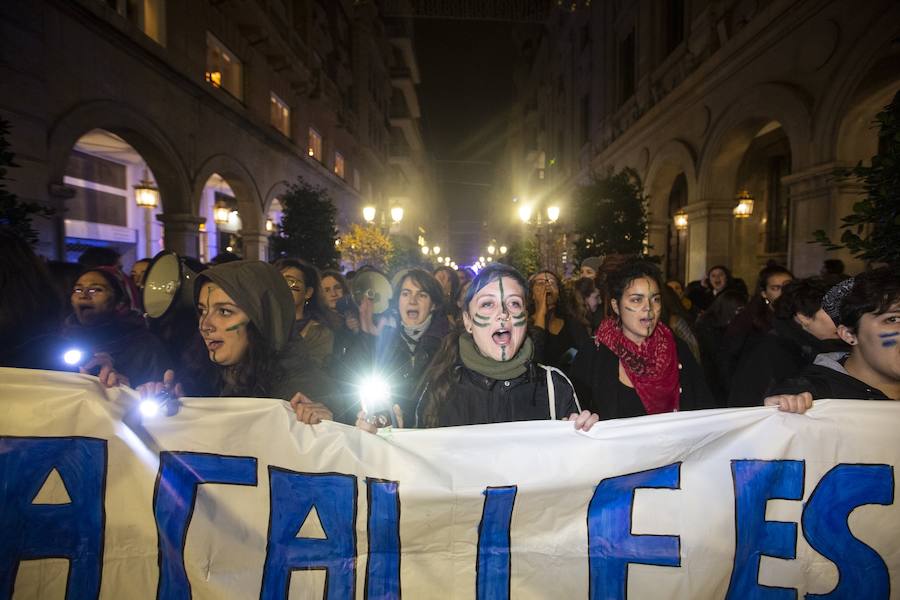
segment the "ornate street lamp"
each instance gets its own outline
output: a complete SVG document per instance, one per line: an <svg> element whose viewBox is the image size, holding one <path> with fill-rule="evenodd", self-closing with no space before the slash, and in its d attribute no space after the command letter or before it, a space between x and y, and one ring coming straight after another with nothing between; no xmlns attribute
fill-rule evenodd
<svg viewBox="0 0 900 600"><path fill-rule="evenodd" d="M223 202L217 202L213 210L214 222L219 226L228 224L231 211L230 207Z"/></svg>
<svg viewBox="0 0 900 600"><path fill-rule="evenodd" d="M557 206L548 206L547 209L547 216L550 223L554 223L559 219L560 213L560 208Z"/></svg>
<svg viewBox="0 0 900 600"><path fill-rule="evenodd" d="M139 183L134 186L135 194L135 200L138 206L146 209L145 218L145 247L146 257L153 257L153 253L151 235L152 237L152 218L154 209L159 205L159 190L149 178L146 167L143 172L143 177Z"/></svg>
<svg viewBox="0 0 900 600"><path fill-rule="evenodd" d="M673 219L675 228L679 231L685 231L688 227L688 214L682 209L680 209L674 214Z"/></svg>
<svg viewBox="0 0 900 600"><path fill-rule="evenodd" d="M432 248L432 250L433 254L437 256L440 255L441 249L441 247L437 245Z"/></svg>
<svg viewBox="0 0 900 600"><path fill-rule="evenodd" d="M754 202L752 196L748 190L743 190L737 195L738 204L734 207L733 212L734 217L740 219L748 218L752 215Z"/></svg>
<svg viewBox="0 0 900 600"><path fill-rule="evenodd" d="M501 245L499 249L501 255L505 255L507 253L508 249L505 245Z"/></svg>
<svg viewBox="0 0 900 600"><path fill-rule="evenodd" d="M491 244L487 247L487 251L489 255L494 255L494 254L496 251L496 247L492 244Z"/></svg>
<svg viewBox="0 0 900 600"><path fill-rule="evenodd" d="M531 218L532 208L528 205L521 205L518 210L518 214L521 220L525 223L529 222Z"/></svg>
<svg viewBox="0 0 900 600"><path fill-rule="evenodd" d="M390 212L393 223L396 224L400 223L402 221L404 214L404 208L400 206L395 206L391 208Z"/></svg>
<svg viewBox="0 0 900 600"><path fill-rule="evenodd" d="M428 246L422 246L421 249L422 254L427 256L429 254L430 250Z"/></svg>
<svg viewBox="0 0 900 600"><path fill-rule="evenodd" d="M362 209L364 220L370 224L374 222L376 215L376 207L369 205L371 206L366 206Z"/></svg>

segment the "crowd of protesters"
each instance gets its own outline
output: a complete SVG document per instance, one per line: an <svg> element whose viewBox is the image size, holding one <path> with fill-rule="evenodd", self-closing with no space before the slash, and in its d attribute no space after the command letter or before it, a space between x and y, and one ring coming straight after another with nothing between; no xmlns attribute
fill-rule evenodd
<svg viewBox="0 0 900 600"><path fill-rule="evenodd" d="M389 422L406 427L431 427L548 419L571 420L578 429L589 429L596 421L694 409L769 405L801 413L819 398L900 400L900 269L884 265L848 278L839 261L826 261L821 276L799 279L783 266L767 264L751 291L722 264L711 267L701 282L664 281L657 266L645 260L618 256L586 258L575 277L564 279L548 269L525 274L497 262L479 271L411 268L384 275L392 284L390 307L377 314L372 296L351 294L354 273L318 269L301 257L282 257L271 264L222 255L207 266L187 257L180 258L193 274L191 299L156 319L144 314L141 294L150 260L137 261L126 276L116 253L103 247L86 250L77 264L47 263L11 233L0 230L0 327L5 343L0 353L0 366L79 371L97 375L106 386L129 385L149 395L277 397L291 402L300 421L339 420L371 431ZM378 418L359 398L376 376L388 383L387 408Z"/></svg>

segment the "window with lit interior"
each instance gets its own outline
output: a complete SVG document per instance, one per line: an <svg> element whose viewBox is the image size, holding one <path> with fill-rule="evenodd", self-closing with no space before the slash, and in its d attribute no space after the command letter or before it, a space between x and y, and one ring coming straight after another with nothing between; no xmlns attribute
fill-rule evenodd
<svg viewBox="0 0 900 600"><path fill-rule="evenodd" d="M310 128L308 136L308 155L313 158L321 162L322 160L322 136L314 128Z"/></svg>
<svg viewBox="0 0 900 600"><path fill-rule="evenodd" d="M278 96L274 92L270 92L270 124L284 135L290 138L290 106Z"/></svg>
<svg viewBox="0 0 900 600"><path fill-rule="evenodd" d="M335 153L334 173L343 180L345 177L345 162L344 158L342 154L338 152Z"/></svg>
<svg viewBox="0 0 900 600"><path fill-rule="evenodd" d="M242 62L214 36L208 31L206 36L207 42L206 68L205 79L214 86L225 90L238 99L242 99Z"/></svg>

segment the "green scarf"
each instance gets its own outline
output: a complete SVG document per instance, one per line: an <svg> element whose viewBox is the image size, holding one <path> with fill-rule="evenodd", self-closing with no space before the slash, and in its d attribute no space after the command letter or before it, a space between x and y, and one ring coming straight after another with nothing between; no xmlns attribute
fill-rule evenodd
<svg viewBox="0 0 900 600"><path fill-rule="evenodd" d="M534 347L530 337L526 336L522 345L514 357L507 361L497 361L480 353L475 344L472 335L468 333L460 335L459 342L460 356L464 365L471 370L495 380L509 380L520 376L526 372L527 363L533 359Z"/></svg>

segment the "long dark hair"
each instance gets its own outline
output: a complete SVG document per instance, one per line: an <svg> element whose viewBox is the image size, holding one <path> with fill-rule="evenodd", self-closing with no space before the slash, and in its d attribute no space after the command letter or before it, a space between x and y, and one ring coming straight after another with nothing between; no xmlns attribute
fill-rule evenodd
<svg viewBox="0 0 900 600"><path fill-rule="evenodd" d="M451 385L459 381L460 375L458 366L459 358L459 337L462 333L462 327L458 326L444 338L441 348L423 375L419 393L422 421L419 425L425 427L439 427L441 410L448 400ZM468 313L470 304L475 295L487 285L504 277L512 278L521 285L526 296L528 295L528 285L526 280L514 267L499 263L493 263L477 273L464 298L463 311Z"/></svg>
<svg viewBox="0 0 900 600"><path fill-rule="evenodd" d="M708 325L716 329L724 330L746 304L746 298L741 292L731 289L726 289L717 296L710 306L698 319L698 324L703 324Z"/></svg>
<svg viewBox="0 0 900 600"><path fill-rule="evenodd" d="M567 312L575 321L590 333L592 328L591 313L586 301L597 289L594 279L587 277L583 277L570 283L571 289L567 289L566 298L569 306Z"/></svg>
<svg viewBox="0 0 900 600"><path fill-rule="evenodd" d="M303 273L305 287L314 290L304 309L304 316L308 316L314 320L334 330L340 327L340 323L336 316L328 307L324 300L321 284L321 276L318 269L313 265L304 260L295 258L280 258L273 265L281 272L288 268L296 268Z"/></svg>
<svg viewBox="0 0 900 600"><path fill-rule="evenodd" d="M220 385L220 396L269 397L272 383L281 379L283 375L280 365L279 354L265 339L252 321L248 321L246 328L248 339L247 355L237 364L219 369Z"/></svg>
<svg viewBox="0 0 900 600"><path fill-rule="evenodd" d="M752 297L745 310L749 312L753 329L763 332L768 331L772 326L772 321L774 314L774 306L771 310L768 304L762 295L768 285L768 280L772 277L780 274L789 275L793 280L793 275L787 268L771 262L759 272L755 289Z"/></svg>
<svg viewBox="0 0 900 600"><path fill-rule="evenodd" d="M448 315L455 321L461 317L461 312L457 303L460 291L460 282L455 270L447 266L440 266L433 271L432 275L436 278L437 272L444 272L448 275L451 287L449 297L445 297L445 309Z"/></svg>

